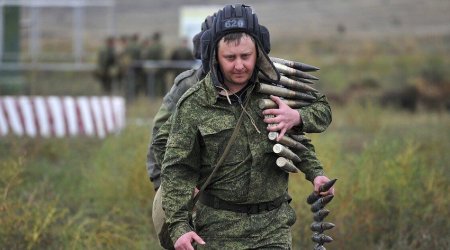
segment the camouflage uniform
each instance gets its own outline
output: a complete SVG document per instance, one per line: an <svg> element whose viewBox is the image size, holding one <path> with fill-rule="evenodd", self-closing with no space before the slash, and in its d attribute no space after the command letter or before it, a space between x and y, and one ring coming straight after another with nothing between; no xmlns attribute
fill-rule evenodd
<svg viewBox="0 0 450 250"><path fill-rule="evenodd" d="M204 77L202 68L188 70L177 76L171 89L166 95L160 108L153 120L153 125L152 138L155 138L158 132L163 125L169 118L175 110L177 102L186 91L188 89ZM323 94L315 93L309 93L317 98L312 104L298 109L303 123L295 128L296 134L309 133L320 133L326 130L332 120L331 109L327 100ZM155 158L154 148L151 143L151 138L147 155L147 169L150 179L153 183L155 190L159 188L161 182L160 180L161 164L164 154L166 141L169 134L170 126L170 122L162 128L160 132L157 150L159 150L159 158L157 162ZM314 149L307 138L302 143L306 146L312 147L311 154L302 156L303 162L307 162L306 157L310 158L309 162L318 162Z"/></svg>
<svg viewBox="0 0 450 250"><path fill-rule="evenodd" d="M143 50L143 59L146 60L163 60L164 58L164 47L162 43L158 40L154 40L150 45L144 52ZM157 96L161 96L161 97L165 95L166 91L165 77L166 71L165 69L154 69L153 73L154 75L154 89L152 90L147 90L150 91L154 91L154 95Z"/></svg>
<svg viewBox="0 0 450 250"><path fill-rule="evenodd" d="M141 51L139 43L139 36L135 33L128 42L124 52L124 64L129 67L132 65L134 66L131 69L134 76L134 81L130 87L129 87L133 94L137 96L141 91L145 90L145 73L143 69L142 65L136 63L141 60Z"/></svg>
<svg viewBox="0 0 450 250"><path fill-rule="evenodd" d="M163 163L162 174L164 192L163 203L172 239L174 243L179 237L192 229L188 222L188 209L186 205L191 197L194 187L199 187L206 180L224 149L242 111L241 106L236 103L230 104L223 98L218 97L217 92L209 75L189 90L178 103L178 107L170 120L171 128ZM276 166L275 162L277 157L272 151L273 142L267 139L266 124L263 120L263 116L258 106L258 100L268 96L253 91L249 97L248 114L255 121L254 125L246 114L236 140L229 154L206 190L209 194L237 204L250 204L271 201L286 193L288 185L288 174ZM274 248L289 249L291 245L290 227L296 219L294 210L286 203L276 209L255 214L238 213L215 209L198 203L194 220L195 230L206 242L206 248L213 249ZM317 160L297 165L309 181L324 173L321 164ZM164 139L160 139L167 132L166 123L155 138L154 143L157 159L162 157ZM323 114L325 122L331 120L330 112L326 112L326 107L320 112L307 118L304 122L315 121ZM306 152L314 159L314 152ZM258 133L254 126L263 132ZM304 128L310 128L307 124Z"/></svg>
<svg viewBox="0 0 450 250"><path fill-rule="evenodd" d="M101 83L102 89L105 93L110 94L112 91L112 87L114 75L114 68L116 65L116 60L115 51L112 38L108 38L106 42L105 46L101 48L102 49L98 52L97 59L97 76Z"/></svg>
<svg viewBox="0 0 450 250"><path fill-rule="evenodd" d="M183 94L192 86L204 77L202 68L201 67L197 69L192 69L185 71L177 76L174 81L173 85L169 92L164 96L162 105L155 116L153 121L153 125L152 138L154 138L161 126L167 121L174 111L176 107L176 104ZM155 158L152 145L150 139L149 148L147 154L147 169L150 179L153 183L155 190L159 188L160 184L160 179L161 165L155 161Z"/></svg>
<svg viewBox="0 0 450 250"><path fill-rule="evenodd" d="M193 60L195 59L192 51L185 45L177 48L173 51L170 57L170 60L175 60L173 61L182 60ZM173 71L173 75L176 76L180 74L185 70L182 69L174 69Z"/></svg>

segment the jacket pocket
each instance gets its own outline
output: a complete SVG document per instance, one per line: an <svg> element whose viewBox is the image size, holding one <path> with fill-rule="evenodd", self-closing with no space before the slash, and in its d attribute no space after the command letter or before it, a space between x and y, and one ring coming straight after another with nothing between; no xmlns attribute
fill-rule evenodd
<svg viewBox="0 0 450 250"><path fill-rule="evenodd" d="M217 118L213 118L206 121L199 126L199 128L201 139L201 144L204 148L202 151L204 163L201 164L214 165L218 161L220 156L222 155L235 128L237 122L234 116L228 115L224 115ZM249 153L246 138L243 138L239 132L231 146L229 153L225 159L224 164L225 165L236 163L244 160ZM242 124L240 130L244 128Z"/></svg>

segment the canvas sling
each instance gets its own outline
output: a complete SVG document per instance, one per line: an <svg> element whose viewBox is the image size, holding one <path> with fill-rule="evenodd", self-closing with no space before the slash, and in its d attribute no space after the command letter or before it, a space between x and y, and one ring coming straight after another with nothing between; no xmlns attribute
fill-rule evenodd
<svg viewBox="0 0 450 250"><path fill-rule="evenodd" d="M168 229L168 225L165 220L166 218L165 213L162 207L162 195L164 191L161 185L155 195L153 203L152 212L152 216L153 224L161 246L166 249L174 249L173 243L170 236ZM232 144L236 138L242 122L245 111L243 110L239 118L235 128L229 140L225 149L210 175L208 177L199 190L199 192L190 199L188 206L191 212L194 208L194 207L200 196L211 181L220 166L221 166L230 150ZM250 97L248 95L245 103L244 110L246 108L249 102ZM192 222L191 213L190 214L190 223Z"/></svg>

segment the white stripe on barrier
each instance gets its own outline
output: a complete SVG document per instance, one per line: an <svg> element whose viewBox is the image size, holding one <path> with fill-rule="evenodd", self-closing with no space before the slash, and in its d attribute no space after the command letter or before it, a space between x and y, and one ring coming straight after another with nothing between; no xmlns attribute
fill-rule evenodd
<svg viewBox="0 0 450 250"><path fill-rule="evenodd" d="M0 100L0 135L4 136L4 135L8 134L9 130L8 129L8 124L7 119L4 113L4 109L3 106L4 106L1 99Z"/></svg>
<svg viewBox="0 0 450 250"><path fill-rule="evenodd" d="M125 108L124 101L124 100L125 99L116 97L112 99L113 104L112 105L114 112L115 119L116 123L116 126L121 127L125 127L125 113L124 106Z"/></svg>
<svg viewBox="0 0 450 250"><path fill-rule="evenodd" d="M45 137L49 137L51 135L50 130L49 113L48 115L47 106L45 100L43 97L35 97L34 100L35 107L37 118L37 122L39 126L39 131L41 136Z"/></svg>
<svg viewBox="0 0 450 250"><path fill-rule="evenodd" d="M25 130L27 135L34 137L37 135L36 125L35 123L34 114L32 110L32 107L30 99L22 96L18 98L18 103L22 112L22 118L23 116Z"/></svg>
<svg viewBox="0 0 450 250"><path fill-rule="evenodd" d="M65 127L63 109L62 111L61 103L59 98L54 96L50 96L47 100L50 111L51 116L51 120L53 123L53 131L54 135L58 137L62 137L66 134Z"/></svg>
<svg viewBox="0 0 450 250"><path fill-rule="evenodd" d="M125 126L125 100L121 97L73 97L67 96L59 97L55 96L43 97L37 96L33 97L23 96L14 97L10 96L0 96L0 137L11 133L21 136L41 136L45 137L54 136L58 137L84 135L104 138L107 134L118 132Z"/></svg>
<svg viewBox="0 0 450 250"><path fill-rule="evenodd" d="M78 122L77 118L75 102L73 98L71 97L63 97L63 108L65 111L65 113L67 121L68 135L72 136L76 136L78 133Z"/></svg>
<svg viewBox="0 0 450 250"><path fill-rule="evenodd" d="M7 114L7 116L10 122L11 129L15 134L20 135L20 136L24 134L24 130L22 124L20 120L20 116L19 111L17 108L16 102L14 98L10 97L5 97L4 100L5 109Z"/></svg>
<svg viewBox="0 0 450 250"><path fill-rule="evenodd" d="M101 138L105 137L105 133L103 121L99 99L96 97L91 97L90 100L91 104L90 107L91 107L95 125L96 127L97 135Z"/></svg>
<svg viewBox="0 0 450 250"><path fill-rule="evenodd" d="M105 118L106 127L108 132L110 133L113 132L114 128L113 120L112 116L113 116L112 110L112 106L110 104L110 99L106 97L102 97L101 100L101 102Z"/></svg>
<svg viewBox="0 0 450 250"><path fill-rule="evenodd" d="M86 97L80 97L77 102L80 112L80 117L83 125L84 133L87 135L95 135L94 127L91 112L89 107L88 98Z"/></svg>

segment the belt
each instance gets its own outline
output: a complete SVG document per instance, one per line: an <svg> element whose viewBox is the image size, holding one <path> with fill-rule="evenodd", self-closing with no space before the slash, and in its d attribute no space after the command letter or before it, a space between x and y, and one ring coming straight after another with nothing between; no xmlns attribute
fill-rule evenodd
<svg viewBox="0 0 450 250"><path fill-rule="evenodd" d="M284 202L289 202L293 199L286 193L279 197L271 201L252 204L239 204L223 200L204 191L199 198L199 201L203 204L210 207L217 209L231 211L239 213L256 214L260 213L264 211L270 211L280 207Z"/></svg>

